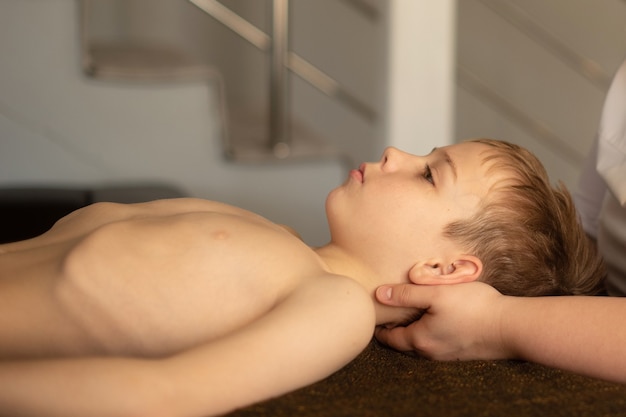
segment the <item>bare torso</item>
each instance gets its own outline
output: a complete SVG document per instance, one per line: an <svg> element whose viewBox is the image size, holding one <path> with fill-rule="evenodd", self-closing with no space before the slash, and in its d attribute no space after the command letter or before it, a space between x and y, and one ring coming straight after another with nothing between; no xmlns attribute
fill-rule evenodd
<svg viewBox="0 0 626 417"><path fill-rule="evenodd" d="M62 219L48 232L34 239L0 246L0 358L103 354L147 356L165 356L220 337L249 323L270 310L298 285L325 272L325 267L316 253L284 228L245 210L205 200L177 199L130 205L105 203L89 206Z"/></svg>

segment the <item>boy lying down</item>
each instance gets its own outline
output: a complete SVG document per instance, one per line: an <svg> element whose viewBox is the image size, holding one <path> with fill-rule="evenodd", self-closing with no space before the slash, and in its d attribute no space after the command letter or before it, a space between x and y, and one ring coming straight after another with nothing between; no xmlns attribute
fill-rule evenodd
<svg viewBox="0 0 626 417"><path fill-rule="evenodd" d="M363 164L327 196L326 208L331 240L326 246L312 249L283 227L242 209L199 199L164 200L130 205L98 203L79 210L58 221L51 230L36 238L0 246L0 412L12 416L204 416L220 414L320 381L352 360L369 343L376 325L397 326L415 318L418 311L386 307L376 302L373 294L378 285L391 283L452 284L481 279L506 294L525 295L594 294L601 286L603 264L580 227L569 195L564 188L552 188L539 161L524 149L499 141L479 140L438 148L426 156L413 156L388 147L379 162Z"/></svg>

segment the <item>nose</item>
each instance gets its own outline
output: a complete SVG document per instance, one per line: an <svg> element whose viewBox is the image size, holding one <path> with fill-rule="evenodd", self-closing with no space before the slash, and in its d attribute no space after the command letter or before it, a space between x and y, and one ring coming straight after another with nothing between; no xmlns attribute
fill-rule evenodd
<svg viewBox="0 0 626 417"><path fill-rule="evenodd" d="M389 172L395 171L401 168L407 160L410 155L394 147L387 147L384 151L382 155L381 161L382 169Z"/></svg>

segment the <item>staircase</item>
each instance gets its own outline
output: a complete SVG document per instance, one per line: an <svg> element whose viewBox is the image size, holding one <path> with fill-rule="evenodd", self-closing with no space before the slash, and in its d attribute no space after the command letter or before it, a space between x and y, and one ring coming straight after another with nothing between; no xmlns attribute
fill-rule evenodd
<svg viewBox="0 0 626 417"><path fill-rule="evenodd" d="M190 195L219 200L253 210L275 221L292 225L312 244L321 244L327 240L323 205L327 192L343 180L345 172L339 160L324 160L313 163L254 166L235 165L224 159L223 137L225 127L219 77L211 67L192 65L175 52L134 46L127 49L96 45L86 56L81 41L81 11L76 0L1 0L0 5L0 171L0 186L47 185L79 186L109 184L166 183L180 188ZM85 67L92 76L84 75Z"/></svg>

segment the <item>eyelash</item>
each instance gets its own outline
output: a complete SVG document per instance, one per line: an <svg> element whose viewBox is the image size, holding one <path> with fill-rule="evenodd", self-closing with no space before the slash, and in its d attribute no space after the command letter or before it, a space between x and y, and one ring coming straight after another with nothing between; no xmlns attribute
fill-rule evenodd
<svg viewBox="0 0 626 417"><path fill-rule="evenodd" d="M424 179L430 183L434 186L435 184L434 179L432 175L432 172L428 164L426 164L425 167L423 175L422 175Z"/></svg>

